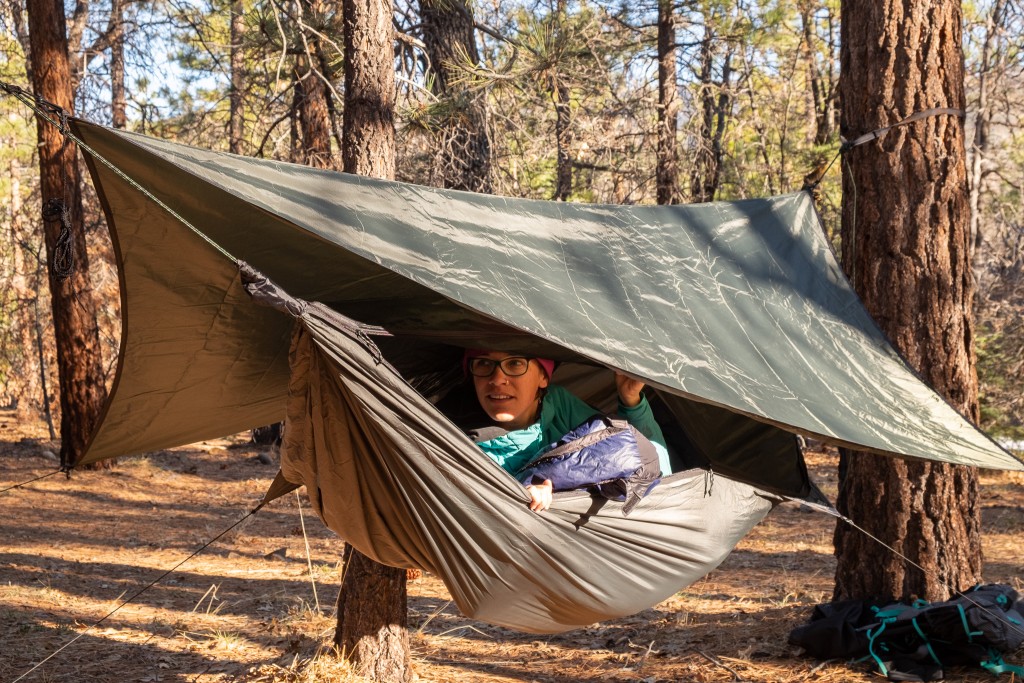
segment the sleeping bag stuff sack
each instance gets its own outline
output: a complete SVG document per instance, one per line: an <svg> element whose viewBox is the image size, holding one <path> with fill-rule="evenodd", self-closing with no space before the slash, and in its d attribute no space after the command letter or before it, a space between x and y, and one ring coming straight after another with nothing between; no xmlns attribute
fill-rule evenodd
<svg viewBox="0 0 1024 683"><path fill-rule="evenodd" d="M610 500L625 501L622 511L623 515L628 515L636 505L660 480L661 475L658 454L652 442L623 419L601 415L594 415L553 443L513 476L526 486L538 481L551 480L554 492L587 489Z"/></svg>

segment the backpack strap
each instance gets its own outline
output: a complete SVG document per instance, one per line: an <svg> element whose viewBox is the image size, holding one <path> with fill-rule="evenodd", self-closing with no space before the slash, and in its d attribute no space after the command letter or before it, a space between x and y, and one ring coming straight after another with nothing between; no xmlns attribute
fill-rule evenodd
<svg viewBox="0 0 1024 683"><path fill-rule="evenodd" d="M1006 663L1002 658L1002 654L995 650L989 650L989 659L980 661L979 665L991 673L996 675L1004 673L1010 673L1019 677L1024 677L1024 667Z"/></svg>
<svg viewBox="0 0 1024 683"><path fill-rule="evenodd" d="M929 636L921 629L916 616L911 621L913 628L920 637L929 655L936 665L941 667L944 666L933 649ZM970 634L967 635L970 639Z"/></svg>

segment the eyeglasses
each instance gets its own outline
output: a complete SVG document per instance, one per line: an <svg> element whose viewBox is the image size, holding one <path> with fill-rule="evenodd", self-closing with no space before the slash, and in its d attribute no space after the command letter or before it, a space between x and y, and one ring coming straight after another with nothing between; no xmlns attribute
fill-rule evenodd
<svg viewBox="0 0 1024 683"><path fill-rule="evenodd" d="M499 366L505 376L515 377L524 375L528 371L530 359L525 357L517 357L513 356L499 360L482 357L471 358L468 362L468 369L471 375L478 377L490 377Z"/></svg>

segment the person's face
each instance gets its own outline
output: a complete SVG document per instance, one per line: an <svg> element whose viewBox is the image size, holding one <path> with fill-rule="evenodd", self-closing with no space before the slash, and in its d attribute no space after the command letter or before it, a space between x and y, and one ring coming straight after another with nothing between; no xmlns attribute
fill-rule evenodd
<svg viewBox="0 0 1024 683"><path fill-rule="evenodd" d="M541 389L548 386L548 377L536 360L501 352L490 352L468 361L479 403L490 418L511 431L527 427L538 419ZM479 376L489 365L494 364L493 370L489 375ZM515 375L522 367L523 360L527 363L524 374ZM505 359L514 359L503 363L513 376L506 373L501 364Z"/></svg>

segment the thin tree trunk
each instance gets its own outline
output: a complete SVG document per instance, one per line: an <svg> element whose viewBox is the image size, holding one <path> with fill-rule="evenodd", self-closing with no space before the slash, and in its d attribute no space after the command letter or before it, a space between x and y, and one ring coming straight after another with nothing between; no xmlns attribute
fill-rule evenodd
<svg viewBox="0 0 1024 683"><path fill-rule="evenodd" d="M112 126L116 129L125 129L127 124L126 111L124 48L124 0L111 0L110 36L111 60Z"/></svg>
<svg viewBox="0 0 1024 683"><path fill-rule="evenodd" d="M297 107L301 142L300 146L301 154L300 163L323 169L336 168L331 147L331 134L332 130L326 79L327 75L321 71L320 46L321 39L315 35L308 35L302 43L304 48L296 57L294 70L296 91L294 101ZM302 0L299 4L302 11L322 12L325 8L320 0Z"/></svg>
<svg viewBox="0 0 1024 683"><path fill-rule="evenodd" d="M229 124L229 151L236 154L241 154L244 137L243 92L245 85L245 67L243 45L245 26L243 0L232 0L231 9L230 34L231 38L230 53L230 81L229 104L230 113Z"/></svg>
<svg viewBox="0 0 1024 683"><path fill-rule="evenodd" d="M83 453L106 395L95 303L89 277L89 263L85 240L79 171L74 147L64 147L64 139L55 127L41 119L36 119L39 146L41 194L44 204L54 199L62 201L57 211L44 220L44 234L50 270L49 279L56 342L61 411L61 463L66 466L74 465ZM73 94L67 47L64 5L60 0L30 0L27 4L34 90L37 95L69 112L73 112Z"/></svg>
<svg viewBox="0 0 1024 683"><path fill-rule="evenodd" d="M657 43L659 94L656 181L657 203L661 205L676 204L680 203L680 192L678 184L679 164L677 138L677 123L679 107L676 59L677 55L676 42L676 20L673 0L658 0L658 20Z"/></svg>
<svg viewBox="0 0 1024 683"><path fill-rule="evenodd" d="M572 193L573 162L571 154L572 139L570 93L568 87L556 69L550 77L550 88L556 114L555 130L556 136L556 183L553 199L557 201L567 201ZM566 21L566 0L556 0L555 12L556 16L555 31L561 31L560 23Z"/></svg>
<svg viewBox="0 0 1024 683"><path fill-rule="evenodd" d="M732 97L730 93L731 69L731 52L726 52L723 60L721 84L714 81L714 61L719 40L711 28L706 27L700 50L699 97L701 108L701 125L690 184L691 200L695 202L709 202L715 199L720 182L722 154L722 140L731 112Z"/></svg>
<svg viewBox="0 0 1024 683"><path fill-rule="evenodd" d="M971 154L970 201L970 232L972 248L977 249L981 244L983 236L980 226L980 200L982 189L984 163L988 153L990 131L993 113L989 103L989 95L992 88L990 77L994 75L994 62L1002 61L1004 53L994 49L993 43L998 40L996 33L1003 29L1006 8L1004 0L996 0L986 20L986 32L982 47L982 52L978 77L978 101L976 109L975 126Z"/></svg>
<svg viewBox="0 0 1024 683"><path fill-rule="evenodd" d="M387 179L395 178L395 145L394 114L396 92L393 56L392 4L390 0L343 0L345 59L345 96L342 156L345 172ZM375 563L347 545L345 552L342 584L338 599L338 619L335 641L360 674L377 681L411 681L412 672L407 620L406 571Z"/></svg>
<svg viewBox="0 0 1024 683"><path fill-rule="evenodd" d="M51 399L47 379L48 371L45 350L44 335L41 323L42 316L39 304L39 295L36 291L33 301L34 314L33 321L34 340L36 348L39 373L40 388L42 396L42 403L44 418L48 428L49 439L53 440L57 438L51 407ZM37 273L37 282L41 282L41 273ZM39 269L41 272L41 263Z"/></svg>
<svg viewBox="0 0 1024 683"><path fill-rule="evenodd" d="M553 199L559 201L567 201L571 195L572 189L572 167L571 146L572 142L571 119L571 112L568 87L555 76L552 83L552 94L556 115L556 144L557 148L556 167L556 186Z"/></svg>
<svg viewBox="0 0 1024 683"><path fill-rule="evenodd" d="M299 163L323 169L330 169L335 167L331 146L331 130L330 115L327 103L327 88L321 76L310 62L310 56L303 54L296 58L295 102L298 116L301 157Z"/></svg>
<svg viewBox="0 0 1024 683"><path fill-rule="evenodd" d="M893 130L879 140L850 150L843 182L842 242L844 267L873 317L913 368L960 412L976 422L978 406L971 312L973 295L968 228L969 214L962 118L940 114ZM840 523L835 534L837 565L835 598L860 597L947 599L952 589L964 590L982 579L977 473L969 468L844 452L838 507L869 532L924 569L920 571L860 532ZM841 22L841 127L846 139L890 124L928 107L964 108L960 2L956 0L901 2L881 0L876 3L843 4Z"/></svg>

